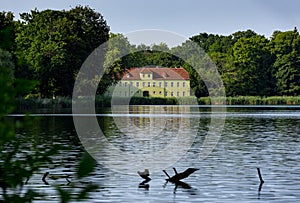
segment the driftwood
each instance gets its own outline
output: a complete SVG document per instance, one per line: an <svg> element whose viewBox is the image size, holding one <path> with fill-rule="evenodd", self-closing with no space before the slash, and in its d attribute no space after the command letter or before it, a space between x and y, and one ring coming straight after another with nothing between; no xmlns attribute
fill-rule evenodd
<svg viewBox="0 0 300 203"><path fill-rule="evenodd" d="M257 168L259 178L261 183L264 183L264 181L261 174L260 168Z"/></svg>
<svg viewBox="0 0 300 203"><path fill-rule="evenodd" d="M176 168L173 168L173 169L175 173L175 175L171 177L164 169L163 171L168 178L165 180L175 183L181 182L179 181L181 180L188 177L189 176L196 171L200 169L194 168L189 168L184 171L185 172L179 173L177 172Z"/></svg>
<svg viewBox="0 0 300 203"><path fill-rule="evenodd" d="M260 194L264 181L261 174L260 168L257 168L258 175L260 180L260 184L258 190L258 191Z"/></svg>
<svg viewBox="0 0 300 203"><path fill-rule="evenodd" d="M42 182L43 181L45 185L49 185L49 184L46 179L48 177L49 179L56 180L61 178L65 178L68 183L68 185L72 182L68 179L69 177L69 175L50 175L50 174L49 172L45 172L42 178Z"/></svg>

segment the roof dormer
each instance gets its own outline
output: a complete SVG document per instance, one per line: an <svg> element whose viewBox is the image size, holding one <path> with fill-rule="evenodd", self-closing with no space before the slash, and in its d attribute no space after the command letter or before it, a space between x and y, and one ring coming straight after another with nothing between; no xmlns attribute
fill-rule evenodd
<svg viewBox="0 0 300 203"><path fill-rule="evenodd" d="M140 74L140 79L143 80L153 80L153 72L149 71L141 71Z"/></svg>

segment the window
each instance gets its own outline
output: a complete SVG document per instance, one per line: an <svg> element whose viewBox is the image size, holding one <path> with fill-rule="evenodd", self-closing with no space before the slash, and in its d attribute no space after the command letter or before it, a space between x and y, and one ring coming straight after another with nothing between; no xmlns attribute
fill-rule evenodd
<svg viewBox="0 0 300 203"><path fill-rule="evenodd" d="M159 87L163 86L162 85L162 82L159 82Z"/></svg>
<svg viewBox="0 0 300 203"><path fill-rule="evenodd" d="M150 78L150 76L152 75L148 74L148 78Z"/></svg>
<svg viewBox="0 0 300 203"><path fill-rule="evenodd" d="M136 82L136 87L139 87L139 82Z"/></svg>
<svg viewBox="0 0 300 203"><path fill-rule="evenodd" d="M125 81L124 86L127 87L127 82L126 83Z"/></svg>
<svg viewBox="0 0 300 203"><path fill-rule="evenodd" d="M156 82L153 82L153 87L157 86L156 85Z"/></svg>
<svg viewBox="0 0 300 203"><path fill-rule="evenodd" d="M162 91L159 91L160 96L162 93Z"/></svg>
<svg viewBox="0 0 300 203"><path fill-rule="evenodd" d="M152 86L151 85L150 81L149 83L148 81L148 87Z"/></svg>
<svg viewBox="0 0 300 203"><path fill-rule="evenodd" d="M171 96L174 96L174 92L171 92Z"/></svg>
<svg viewBox="0 0 300 203"><path fill-rule="evenodd" d="M168 96L168 92L165 92L165 96Z"/></svg>
<svg viewBox="0 0 300 203"><path fill-rule="evenodd" d="M182 96L185 96L185 92L181 93L184 95Z"/></svg>
<svg viewBox="0 0 300 203"><path fill-rule="evenodd" d="M156 93L154 90L153 92L154 96Z"/></svg>
<svg viewBox="0 0 300 203"><path fill-rule="evenodd" d="M124 96L125 94L125 98L127 96L127 92L125 90Z"/></svg>
<svg viewBox="0 0 300 203"><path fill-rule="evenodd" d="M133 86L133 82L130 82L130 86Z"/></svg>
<svg viewBox="0 0 300 203"><path fill-rule="evenodd" d="M184 83L183 81L183 87L187 86L186 85L185 81Z"/></svg>
<svg viewBox="0 0 300 203"><path fill-rule="evenodd" d="M177 97L181 96L180 95L179 91L178 93L177 91Z"/></svg>
<svg viewBox="0 0 300 203"><path fill-rule="evenodd" d="M166 83L165 81L165 87L169 86L168 85L167 81Z"/></svg>
<svg viewBox="0 0 300 203"><path fill-rule="evenodd" d="M177 87L180 87L180 83L178 81L177 83Z"/></svg>
<svg viewBox="0 0 300 203"><path fill-rule="evenodd" d="M171 82L171 87L173 87L173 82Z"/></svg>
<svg viewBox="0 0 300 203"><path fill-rule="evenodd" d="M143 81L143 87L147 86L146 85L145 81L144 83Z"/></svg>

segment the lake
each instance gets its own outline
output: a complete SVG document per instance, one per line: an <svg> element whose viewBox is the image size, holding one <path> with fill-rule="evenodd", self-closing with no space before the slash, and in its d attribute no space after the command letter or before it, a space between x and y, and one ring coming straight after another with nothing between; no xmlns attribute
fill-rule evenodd
<svg viewBox="0 0 300 203"><path fill-rule="evenodd" d="M97 140L97 133L91 130L85 133L92 136L78 136L70 112L52 114L46 111L32 114L28 120L34 120L33 124L17 130L17 134L21 136L39 140L45 148L55 144L59 144L70 147L61 151L54 159L53 164L43 166L40 173L34 175L25 187L36 189L47 194L45 198L35 202L58 202L57 195L53 185L59 185L65 189L69 187L65 179L48 180L49 185L44 184L41 179L44 172L48 171L52 174L69 174L72 182L78 181L71 177L74 173L76 164L85 148L96 158L99 163L92 175L84 179L81 186L89 182L99 184L99 189L95 192L91 193L89 202L236 202L300 202L300 106L229 106L218 109L210 106L132 106L125 108L120 106L113 109L99 109L95 117L106 140L102 138ZM181 172L190 167L200 168L183 181L187 184L177 185L165 181L166 175L160 170L165 169L170 175L174 174L172 167ZM145 184L139 185L143 180L135 171L149 168L152 180ZM15 114L8 117L13 122L24 119L22 114ZM262 176L265 182L259 189L260 181L258 177L257 168L261 169ZM91 115L76 115L87 122Z"/></svg>

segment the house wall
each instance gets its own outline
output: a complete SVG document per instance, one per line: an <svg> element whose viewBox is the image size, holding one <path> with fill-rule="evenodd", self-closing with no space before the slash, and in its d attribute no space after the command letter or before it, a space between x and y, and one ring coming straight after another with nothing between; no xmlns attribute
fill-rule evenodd
<svg viewBox="0 0 300 203"><path fill-rule="evenodd" d="M190 80L153 80L151 76L149 78L146 73L144 78L143 76L141 80L123 80L119 81L116 85L111 86L108 90L106 94L110 96L114 94L114 96L126 97L130 97L134 95L137 96L146 96L142 94L148 91L150 97L185 97L190 96Z"/></svg>

